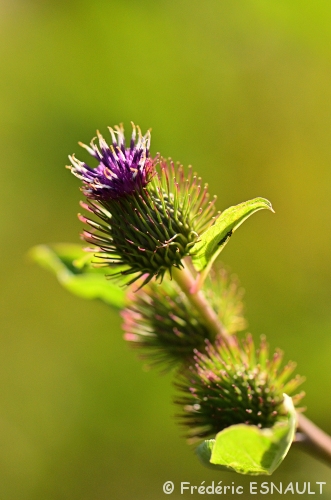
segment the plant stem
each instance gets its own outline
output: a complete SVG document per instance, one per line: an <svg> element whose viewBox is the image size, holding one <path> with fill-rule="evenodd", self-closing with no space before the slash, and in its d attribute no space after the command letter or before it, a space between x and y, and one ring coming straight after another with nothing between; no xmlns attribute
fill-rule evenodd
<svg viewBox="0 0 331 500"><path fill-rule="evenodd" d="M196 283L188 267L183 263L185 267L181 269L175 268L172 269L172 276L186 296L191 304L199 313L202 320L215 336L219 336L224 340L228 342L231 337L213 309L207 300L202 290L196 290Z"/></svg>
<svg viewBox="0 0 331 500"><path fill-rule="evenodd" d="M230 335L209 303L201 289L198 289L196 281L186 264L184 262L184 268L180 270L176 268L172 268L172 276L186 296L191 304L199 313L201 318L210 329L215 336L219 336L230 346L234 338ZM322 460L331 466L331 437L324 432L306 417L300 413L297 413L298 425L298 431L295 442L298 447L304 451L312 455L316 458Z"/></svg>
<svg viewBox="0 0 331 500"><path fill-rule="evenodd" d="M227 330L220 320L218 316L207 300L202 290L197 289L195 280L186 264L183 262L184 267L182 269L174 268L172 270L172 276L186 296L191 304L199 313L202 320L214 335L219 337L229 345L233 345L233 337L229 334Z"/></svg>
<svg viewBox="0 0 331 500"><path fill-rule="evenodd" d="M331 437L328 435L305 416L302 414L297 414L298 422L298 434L295 442L298 447L316 458L325 462L331 467Z"/></svg>

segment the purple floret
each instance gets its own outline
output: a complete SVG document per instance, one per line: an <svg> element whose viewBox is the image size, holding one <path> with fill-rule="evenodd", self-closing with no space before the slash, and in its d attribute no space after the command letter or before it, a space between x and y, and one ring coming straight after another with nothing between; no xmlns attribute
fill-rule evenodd
<svg viewBox="0 0 331 500"><path fill-rule="evenodd" d="M95 168L92 168L85 163L76 159L74 155L69 157L72 165L68 167L76 177L82 180L83 184L82 190L87 198L106 201L111 199L115 199L132 194L137 191L139 191L149 183L154 174L156 161L149 158L150 136L150 130L143 137L139 128L132 124L133 130L129 148L125 148L125 143L124 130L122 125L115 127L115 130L109 128L112 138L112 144L108 145L105 140L99 132L97 132L99 147L94 143L96 137L91 141L90 146L80 143L93 157L99 161L99 165ZM138 131L138 137L136 141L136 131Z"/></svg>

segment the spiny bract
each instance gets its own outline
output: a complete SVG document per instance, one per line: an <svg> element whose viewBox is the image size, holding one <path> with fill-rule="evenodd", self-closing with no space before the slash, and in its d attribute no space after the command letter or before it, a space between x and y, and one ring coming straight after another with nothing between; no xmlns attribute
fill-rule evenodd
<svg viewBox="0 0 331 500"><path fill-rule="evenodd" d="M132 346L141 350L142 356L152 365L160 363L171 367L175 364L182 363L187 364L192 361L194 354L194 349L204 352L207 340L214 342L216 337L203 322L198 312L191 305L187 297L173 280L165 278L160 286L157 282L151 282L142 289L128 294L129 304L122 314L124 320L123 327L125 334L125 338ZM207 281L207 285L204 290L213 308L220 318L225 329L231 334L238 332L245 328L246 323L243 317L243 309L242 300L243 292L239 285L237 278L229 275L224 268L218 265L217 270Z"/></svg>
<svg viewBox="0 0 331 500"><path fill-rule="evenodd" d="M289 362L284 368L280 368L284 354L278 349L269 361L268 347L263 337L259 349L256 353L252 338L249 334L243 343L237 341L230 346L223 343L215 346L209 344L204 355L196 350L194 362L187 373L181 376L178 386L182 394L177 401L182 410L180 418L189 429L189 438L201 438L213 436L228 426L241 423L257 426L261 428L270 427L284 414L283 403L283 394L291 395L302 382L304 378L297 376L289 381L289 378L295 367L295 363ZM301 400L304 394L302 393L291 396L295 405Z"/></svg>

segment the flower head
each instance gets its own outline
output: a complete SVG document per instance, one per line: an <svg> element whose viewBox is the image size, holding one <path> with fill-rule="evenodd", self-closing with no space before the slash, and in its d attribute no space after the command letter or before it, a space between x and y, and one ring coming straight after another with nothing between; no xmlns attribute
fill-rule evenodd
<svg viewBox="0 0 331 500"><path fill-rule="evenodd" d="M288 363L284 368L280 369L283 357L283 352L277 350L269 360L269 349L263 337L259 349L256 353L252 337L248 336L242 344L238 341L230 347L224 344L214 346L208 345L205 355L197 351L194 358L195 364L191 366L189 372L183 376L178 385L183 394L177 402L182 408L181 418L184 424L190 428L189 437L198 438L213 436L228 426L243 423L249 425L255 425L261 428L273 426L284 413L283 404L283 393L291 395L304 379L298 376L293 379L288 380L296 365L292 362ZM300 393L292 397L295 406L301 400L304 394Z"/></svg>
<svg viewBox="0 0 331 500"><path fill-rule="evenodd" d="M109 128L112 139L112 144L108 145L102 135L97 131L99 146L95 144L96 138L92 139L90 146L80 143L99 163L96 168L92 168L85 163L80 161L73 155L68 157L73 165L69 167L74 175L83 181L83 186L82 191L87 198L98 200L103 200L116 199L138 191L145 187L154 175L155 161L149 158L150 138L150 130L143 137L139 128L132 123L133 130L129 147L126 147L125 141L124 130L122 125Z"/></svg>
<svg viewBox="0 0 331 500"><path fill-rule="evenodd" d="M174 266L180 268L184 257L189 254L199 237L216 220L213 216L215 199L209 203L207 185L201 187L201 179L192 174L192 168L185 178L183 167L170 161L161 160L158 172L155 167L159 160L149 158L150 132L142 137L138 127L138 139L135 144L135 126L129 149L125 147L123 127L115 127L115 132L111 129L113 144L109 147L99 134L99 149L92 140L91 147L84 146L99 162L98 168L93 169L71 156L72 165L70 168L73 174L83 181L82 189L87 198L87 202L81 205L96 217L96 219L79 215L80 219L91 227L82 234L84 240L95 245L95 254L101 266L121 266L120 273L126 275L134 275L130 283L146 274L145 282L149 281L155 276L162 279L165 273Z"/></svg>
<svg viewBox="0 0 331 500"><path fill-rule="evenodd" d="M135 348L141 348L142 358L147 359L152 366L161 363L171 368L178 363L187 363L191 361L194 354L194 349L204 350L206 339L214 340L213 335L201 321L197 312L191 306L186 296L172 279L165 278L161 285L153 282L134 293L130 293L128 297L130 299L128 307L122 312L124 333L124 338Z"/></svg>
<svg viewBox="0 0 331 500"><path fill-rule="evenodd" d="M192 362L196 348L200 352L205 352L206 341L213 343L215 339L215 335L204 323L196 309L192 307L187 297L181 290L175 281L165 277L161 286L157 283L151 282L143 288L134 293L128 293L129 304L122 314L123 320L124 338L135 348L139 348L143 358L148 360L151 365L162 364L170 366L181 363L187 366ZM232 334L244 329L246 325L243 316L242 291L236 277L229 275L223 267L218 266L217 271L207 281L207 287L203 290L210 301L211 305L220 318L227 331Z"/></svg>

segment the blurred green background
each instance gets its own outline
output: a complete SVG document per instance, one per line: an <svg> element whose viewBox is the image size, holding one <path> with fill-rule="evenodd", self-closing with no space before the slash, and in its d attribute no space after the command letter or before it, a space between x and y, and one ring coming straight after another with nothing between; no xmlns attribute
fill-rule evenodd
<svg viewBox="0 0 331 500"><path fill-rule="evenodd" d="M219 210L259 195L271 199L277 215L262 211L244 224L224 251L222 259L238 274L245 289L249 328L257 339L264 332L272 347L283 347L287 359L296 359L299 373L308 376L305 384L307 415L331 434L330 410L331 300L331 189L331 6L329 1L204 0L171 0L46 1L0 0L0 77L2 182L1 197L1 307L0 500L56 500L163 499L162 482L172 479L177 488L171 499L183 498L178 491L180 480L198 484L222 480L224 484L248 485L248 478L206 470L199 464L174 420L172 374L164 376L146 370L122 339L119 316L100 303L84 302L63 290L49 274L29 262L25 253L35 244L61 241L78 242L81 225L76 218L80 197L79 182L64 169L69 153L84 157L76 141L89 142L98 127L106 136L106 127L123 121L129 134L131 119L144 130L152 126L152 150L194 166L217 196ZM272 477L272 481L328 481L331 470L293 449ZM322 498L331 498L330 480Z"/></svg>

